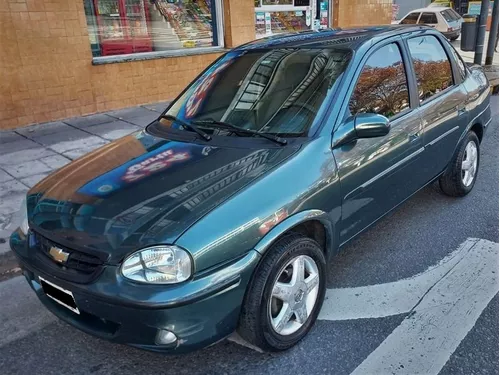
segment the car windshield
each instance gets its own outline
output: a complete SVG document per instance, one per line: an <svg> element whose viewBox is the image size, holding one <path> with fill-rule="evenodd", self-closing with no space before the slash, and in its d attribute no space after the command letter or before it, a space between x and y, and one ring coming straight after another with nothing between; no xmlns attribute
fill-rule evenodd
<svg viewBox="0 0 500 375"><path fill-rule="evenodd" d="M330 91L334 90L339 79L351 58L351 49L330 48L287 48L235 50L229 52L211 66L193 82L191 86L175 101L165 114L164 118L152 126L160 128L182 128L181 122L193 124L209 134L226 135L235 135L234 127L264 133L290 137L307 136L318 115L328 104L325 99ZM232 129L222 126L221 122L232 125ZM251 134L243 132L238 135Z"/></svg>

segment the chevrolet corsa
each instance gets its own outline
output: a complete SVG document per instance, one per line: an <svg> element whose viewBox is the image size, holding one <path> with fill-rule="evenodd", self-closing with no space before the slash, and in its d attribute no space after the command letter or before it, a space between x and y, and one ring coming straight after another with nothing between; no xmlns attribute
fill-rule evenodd
<svg viewBox="0 0 500 375"><path fill-rule="evenodd" d="M431 182L438 180L443 193L455 197L465 196L473 189L479 169L481 140L491 119L488 82L480 67L466 65L443 36L429 27L388 26L359 29L342 29L290 34L255 41L227 52L204 71L146 129L109 144L69 164L36 185L28 193L20 227L11 235L10 244L30 285L45 306L62 320L92 335L149 350L183 352L207 346L237 331L246 341L269 352L288 349L304 337L312 327L323 303L329 261L343 245Z"/></svg>

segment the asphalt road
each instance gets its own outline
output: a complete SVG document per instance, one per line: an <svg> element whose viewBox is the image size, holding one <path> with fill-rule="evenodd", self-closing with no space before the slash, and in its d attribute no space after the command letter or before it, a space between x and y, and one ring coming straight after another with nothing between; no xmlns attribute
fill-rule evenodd
<svg viewBox="0 0 500 375"><path fill-rule="evenodd" d="M232 342L225 341L204 350L183 356L164 356L110 343L91 337L47 316L45 310L34 300L13 288L4 296L0 282L0 296L15 300L18 311L38 317L39 321L20 331L18 337L2 344L0 337L0 370L6 374L89 374L135 374L139 373L200 374L350 374L408 317L404 314L380 318L336 321L318 321L306 339L291 350L278 354L262 354ZM427 187L368 231L346 246L341 254L332 259L328 288L346 288L393 282L421 273L447 256L468 238L480 238L498 243L499 194L498 187L499 156L498 143L498 97L493 97L491 102L494 119L481 145L481 166L475 188L466 198L452 199L441 194L435 185ZM482 312L472 328L453 352L439 374L498 374L498 293ZM2 304L0 300L0 326L8 324L8 317L2 315Z"/></svg>

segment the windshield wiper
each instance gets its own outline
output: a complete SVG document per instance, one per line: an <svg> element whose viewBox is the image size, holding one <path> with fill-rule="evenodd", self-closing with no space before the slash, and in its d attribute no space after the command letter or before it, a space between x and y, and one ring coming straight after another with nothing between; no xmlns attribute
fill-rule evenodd
<svg viewBox="0 0 500 375"><path fill-rule="evenodd" d="M287 145L287 140L278 136L260 132L253 130L241 128L232 124L226 122L209 119L204 120L199 120L193 121L193 124L205 126L216 126L231 130L236 133L243 133L250 134L262 137L283 145Z"/></svg>
<svg viewBox="0 0 500 375"><path fill-rule="evenodd" d="M207 141L211 141L211 136L201 130L196 126L187 122L183 121L172 115L165 114L160 116L160 119L165 119L174 121L180 123L183 127L191 130L195 132L200 136Z"/></svg>

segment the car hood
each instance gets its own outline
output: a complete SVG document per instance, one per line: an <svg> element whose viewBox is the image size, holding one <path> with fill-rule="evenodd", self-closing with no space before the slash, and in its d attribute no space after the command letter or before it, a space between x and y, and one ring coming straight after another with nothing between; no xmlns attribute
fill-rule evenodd
<svg viewBox="0 0 500 375"><path fill-rule="evenodd" d="M130 252L149 245L173 242L188 228L203 216L251 182L297 151L298 147L275 147L263 148L260 142L247 142L251 145L260 147L217 147L157 138L145 132L140 132L111 143L67 165L42 181L29 191L27 200L29 224L33 229L55 243L72 249L107 252L109 264L119 263Z"/></svg>

